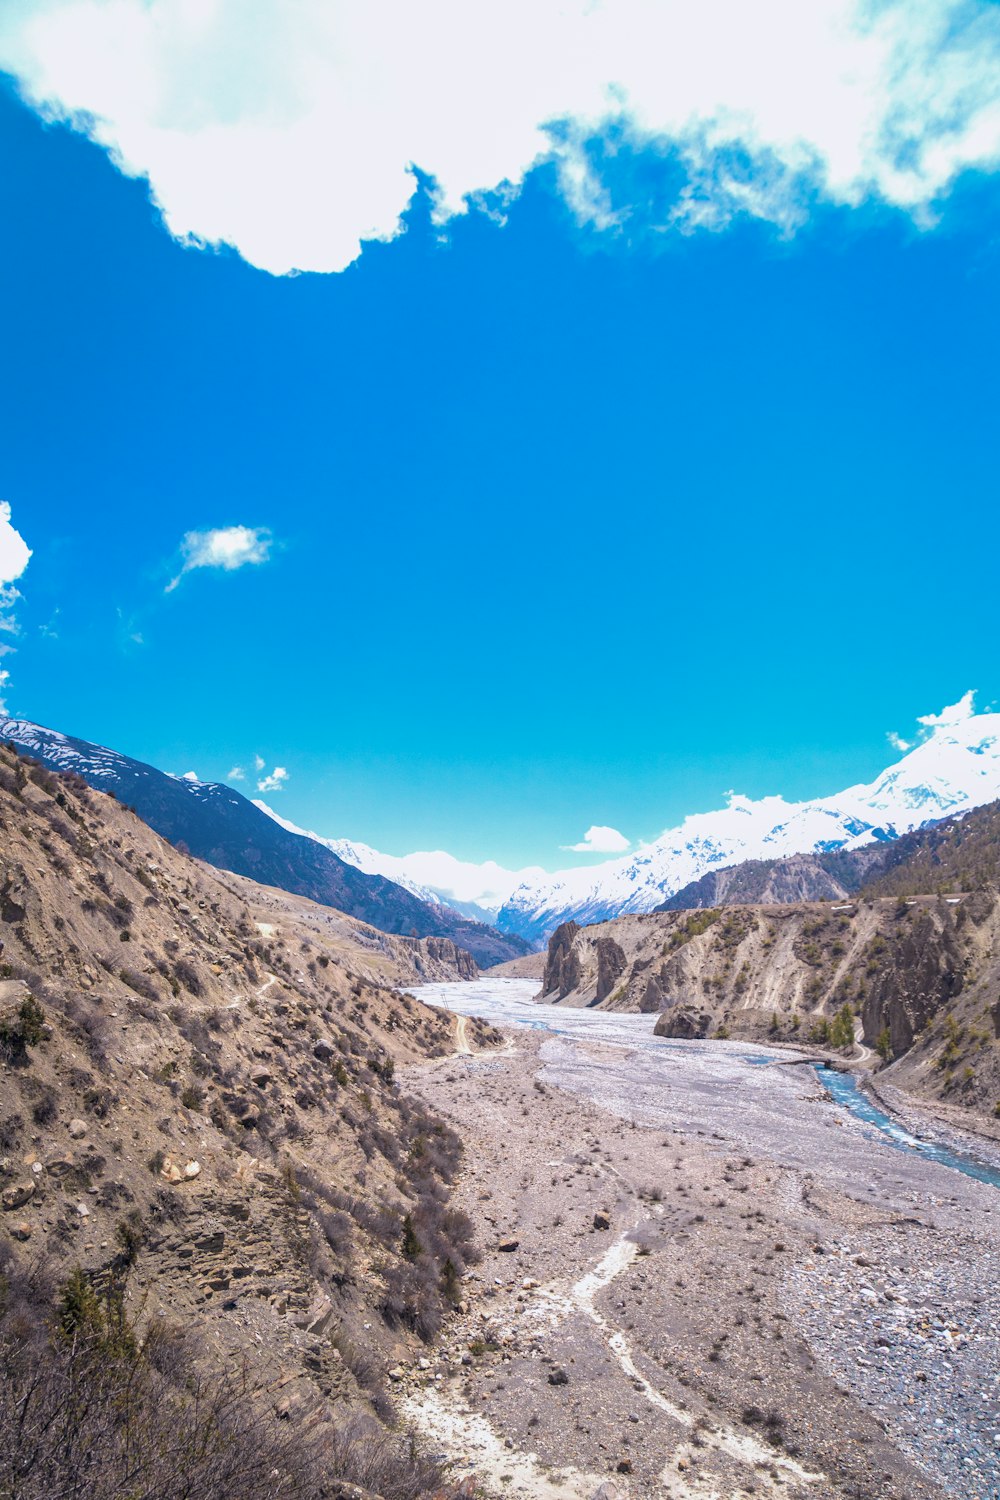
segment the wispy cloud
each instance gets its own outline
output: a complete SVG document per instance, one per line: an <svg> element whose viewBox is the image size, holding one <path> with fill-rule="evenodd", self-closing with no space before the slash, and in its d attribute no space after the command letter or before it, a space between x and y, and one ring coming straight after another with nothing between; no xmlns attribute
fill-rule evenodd
<svg viewBox="0 0 1000 1500"><path fill-rule="evenodd" d="M245 780L246 774L244 769L239 766L234 766L228 773L226 777L227 781L241 781Z"/></svg>
<svg viewBox="0 0 1000 1500"><path fill-rule="evenodd" d="M566 846L561 846L564 850L574 852L611 854L624 852L630 848L630 841L620 832L612 827L601 825L594 825L589 828L580 842Z"/></svg>
<svg viewBox="0 0 1000 1500"><path fill-rule="evenodd" d="M912 739L905 739L894 731L887 732L887 739L892 748L901 753L906 753L931 737L937 730L961 724L974 717L976 713L975 703L976 690L970 689L954 704L947 706L937 713L929 713L917 717L918 732Z"/></svg>
<svg viewBox="0 0 1000 1500"><path fill-rule="evenodd" d="M271 533L266 529L239 525L222 528L188 532L181 541L182 564L180 570L165 588L168 593L175 589L187 573L197 569L209 568L231 572L248 565L260 565L268 560L272 543Z"/></svg>
<svg viewBox="0 0 1000 1500"><path fill-rule="evenodd" d="M159 0L7 0L0 21L0 61L40 112L65 120L104 146L122 172L147 178L169 231L184 243L234 245L248 261L271 272L343 270L367 241L392 239L424 173L439 223L476 206L498 217L535 164L554 161L563 192L581 221L634 233L652 193L657 230L718 230L737 215L757 215L791 231L818 198L851 207L873 200L897 206L928 226L953 182L967 169L996 170L1000 156L996 79L1000 62L1000 7L987 0L725 0L699 5L686 0L438 0L260 1L249 10L234 0L200 6ZM622 156L636 150L649 157L643 191L630 192L620 172Z"/></svg>
<svg viewBox="0 0 1000 1500"><path fill-rule="evenodd" d="M271 793L282 790L287 782L289 773L285 767L275 766L273 770L257 782L257 791Z"/></svg>

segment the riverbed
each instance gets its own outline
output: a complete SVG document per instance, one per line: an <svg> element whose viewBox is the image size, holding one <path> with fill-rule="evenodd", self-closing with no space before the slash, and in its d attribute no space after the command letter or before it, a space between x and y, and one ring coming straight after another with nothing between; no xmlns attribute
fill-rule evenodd
<svg viewBox="0 0 1000 1500"><path fill-rule="evenodd" d="M667 1041L653 1036L653 1018L537 1005L533 980L488 980L420 989L420 998L503 1028L510 1045L415 1071L427 1100L450 1115L470 1145L461 1199L485 1236L486 1262L434 1380L408 1392L411 1416L427 1410L428 1431L482 1432L521 1465L508 1485L495 1474L495 1493L591 1495L603 1471L627 1496L797 1495L995 1500L1000 1491L998 1189L898 1139L833 1099L811 1066L744 1044ZM564 1359L569 1385L550 1388L546 1359ZM497 1333L484 1355L467 1355L483 1326ZM752 1445L763 1438L776 1457L769 1469ZM610 1230L594 1230L593 1212L606 1209ZM506 1229L518 1248L498 1249ZM579 1287L595 1288L584 1307Z"/></svg>

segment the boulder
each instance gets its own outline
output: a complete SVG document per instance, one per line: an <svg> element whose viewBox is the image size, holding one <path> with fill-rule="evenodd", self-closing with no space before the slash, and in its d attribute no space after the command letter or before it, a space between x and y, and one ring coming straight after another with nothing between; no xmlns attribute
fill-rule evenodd
<svg viewBox="0 0 1000 1500"><path fill-rule="evenodd" d="M519 1246L519 1240L515 1238L507 1238L502 1240L498 1244L498 1251L505 1253L511 1253L517 1250Z"/></svg>
<svg viewBox="0 0 1000 1500"><path fill-rule="evenodd" d="M28 1203L35 1194L35 1184L31 1181L17 1183L3 1190L0 1196L0 1202L4 1211L12 1211Z"/></svg>
<svg viewBox="0 0 1000 1500"><path fill-rule="evenodd" d="M32 1226L26 1221L22 1221L11 1226L10 1233L14 1239L22 1242L26 1241L30 1238L32 1231Z"/></svg>
<svg viewBox="0 0 1000 1500"><path fill-rule="evenodd" d="M601 1231L605 1231L611 1229L611 1223L610 1216L605 1212L600 1211L594 1214L593 1221L593 1229Z"/></svg>
<svg viewBox="0 0 1000 1500"><path fill-rule="evenodd" d="M654 1035L664 1037L679 1039L699 1039L707 1037L712 1026L713 1019L711 1014L691 1004L681 1004L661 1013L654 1027Z"/></svg>
<svg viewBox="0 0 1000 1500"><path fill-rule="evenodd" d="M170 1183L177 1184L197 1178L202 1170L199 1161L181 1158L169 1152L164 1158L160 1174L161 1178Z"/></svg>
<svg viewBox="0 0 1000 1500"><path fill-rule="evenodd" d="M77 1163L71 1154L53 1156L44 1163L44 1170L55 1178L60 1178L74 1171Z"/></svg>
<svg viewBox="0 0 1000 1500"><path fill-rule="evenodd" d="M313 1055L317 1060L325 1062L332 1060L337 1050L332 1043L324 1039L321 1039L313 1045Z"/></svg>
<svg viewBox="0 0 1000 1500"><path fill-rule="evenodd" d="M72 1139L77 1140L84 1138L87 1134L87 1123L83 1120L79 1118L74 1118L70 1120L68 1127L68 1133Z"/></svg>

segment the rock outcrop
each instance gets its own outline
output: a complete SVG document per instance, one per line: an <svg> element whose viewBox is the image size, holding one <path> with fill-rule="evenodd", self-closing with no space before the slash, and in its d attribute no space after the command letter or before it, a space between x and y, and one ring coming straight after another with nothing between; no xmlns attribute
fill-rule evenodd
<svg viewBox="0 0 1000 1500"><path fill-rule="evenodd" d="M850 1053L855 1033L901 1084L991 1114L1000 1096L1000 1001L1000 898L986 889L961 895L716 908L623 917L587 928L565 923L551 939L543 998L551 1002L657 1014L656 1035L689 1038L716 1036L839 1047Z"/></svg>

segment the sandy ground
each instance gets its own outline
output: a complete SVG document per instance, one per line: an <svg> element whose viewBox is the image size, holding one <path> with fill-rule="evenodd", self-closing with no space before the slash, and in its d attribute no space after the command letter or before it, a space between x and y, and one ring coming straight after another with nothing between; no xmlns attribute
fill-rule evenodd
<svg viewBox="0 0 1000 1500"><path fill-rule="evenodd" d="M754 1049L654 1040L649 1018L578 1014L557 1019L561 1034L517 1027L504 1054L470 1053L407 1070L407 1081L457 1124L469 1148L457 1199L473 1218L485 1256L427 1368L407 1371L399 1384L400 1405L435 1447L496 1494L590 1500L605 1483L618 1495L737 1500L752 1496L917 1500L994 1500L993 1432L1000 1434L996 1331L999 1326L996 1190L869 1137L853 1117L831 1105L808 1067L749 1065ZM483 987L461 986L461 1008L503 1022L504 1014ZM916 1283L933 1286L934 1308L914 1302Z"/></svg>

